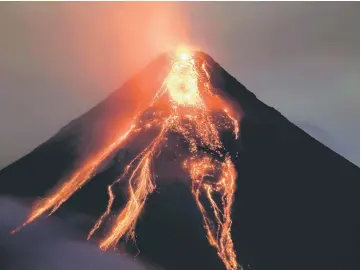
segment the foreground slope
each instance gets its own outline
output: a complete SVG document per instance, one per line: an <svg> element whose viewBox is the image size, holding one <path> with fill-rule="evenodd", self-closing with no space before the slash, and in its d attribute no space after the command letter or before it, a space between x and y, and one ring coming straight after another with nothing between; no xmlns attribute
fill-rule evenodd
<svg viewBox="0 0 361 270"><path fill-rule="evenodd" d="M261 102L248 90L207 55L199 53L208 62L212 85L232 98L242 108L241 135L233 152L238 171L237 188L234 205L232 234L240 263L253 269L359 269L359 168L302 131L274 109ZM26 197L40 197L74 166L76 160L97 149L99 141L112 139L118 121L129 115L132 106L137 106L132 97L141 94L147 100L147 92L160 86L163 74L167 68L167 58L162 56L129 81L125 85L87 113L74 120L53 137L29 154L0 171L0 193ZM156 193L150 197L143 215L137 227L137 246L141 251L140 255L170 270L193 269L224 269L213 248L208 245L202 226L202 220L188 188L184 183L169 180L160 184ZM103 211L107 201L106 186L116 178L138 144L133 142L126 150L122 149L91 182L76 194L64 207L68 210L85 212L97 216Z"/></svg>

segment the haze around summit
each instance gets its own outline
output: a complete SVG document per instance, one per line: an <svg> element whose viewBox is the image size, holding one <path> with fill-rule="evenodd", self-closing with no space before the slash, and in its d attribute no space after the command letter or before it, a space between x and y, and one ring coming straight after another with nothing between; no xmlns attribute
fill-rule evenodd
<svg viewBox="0 0 361 270"><path fill-rule="evenodd" d="M0 167L4 167L24 155L49 138L70 121L91 108L120 86L136 72L162 53L181 43L189 44L208 53L230 73L267 104L276 108L290 120L327 146L359 166L359 105L359 2L294 2L184 3L60 3L0 3L0 33L2 42L0 46L0 120L1 124L0 143Z"/></svg>

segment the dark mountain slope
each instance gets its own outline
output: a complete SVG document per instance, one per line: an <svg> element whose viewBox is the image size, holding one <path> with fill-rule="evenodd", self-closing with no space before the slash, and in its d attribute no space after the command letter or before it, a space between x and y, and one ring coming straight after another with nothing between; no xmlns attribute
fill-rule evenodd
<svg viewBox="0 0 361 270"><path fill-rule="evenodd" d="M359 168L322 144L294 125L274 109L264 104L206 54L198 53L198 57L205 58L209 67L212 85L241 106L243 113L240 138L237 142L225 141L225 145L240 155L233 157L238 171L237 188L234 205L232 233L239 260L244 266L251 265L251 269L288 269L359 269ZM135 106L132 97L125 94L143 91L147 100L147 90L158 87L163 75L158 77L167 67L167 57L161 57L108 98L90 111L72 122L52 138L29 154L6 168L0 171L0 193L31 197L40 196L57 182L73 165L76 156L84 156L98 147L95 138L107 131L105 139L113 138L114 123L130 111L124 104ZM137 244L142 256L170 270L224 269L214 250L207 244L200 214L185 184L169 180L169 184L163 182L147 203L146 209L137 227ZM113 163L74 196L63 208L99 215L106 205L106 186L120 173L123 159L118 163Z"/></svg>

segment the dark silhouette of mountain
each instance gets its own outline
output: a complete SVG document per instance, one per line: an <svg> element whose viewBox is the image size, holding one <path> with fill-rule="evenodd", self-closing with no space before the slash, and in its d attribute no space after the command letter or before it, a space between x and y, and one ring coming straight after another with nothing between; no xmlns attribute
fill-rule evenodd
<svg viewBox="0 0 361 270"><path fill-rule="evenodd" d="M359 168L313 138L289 121L276 110L264 104L209 56L198 52L196 56L205 59L209 66L211 84L234 100L242 108L241 135L238 141L225 140L225 145L234 152L233 159L236 164L238 175L233 214L232 234L239 262L246 268L258 270L335 269L342 270L359 269L359 228L360 224L359 193ZM0 193L24 197L40 197L75 166L75 158L82 158L99 147L98 138L111 138L115 135L111 126L127 113L126 105L135 106L128 98L128 93L145 91L158 87L168 63L167 56L162 56L130 80L125 85L87 113L74 120L53 137L27 155L0 171ZM136 242L142 257L170 270L220 270L225 268L214 250L207 242L200 213L185 182L169 180L160 183L156 192L150 196L136 229ZM122 172L122 167L130 158L131 146L116 157L84 187L73 196L62 208L98 216L103 212L107 201L106 187ZM120 196L118 207L124 203L126 197ZM129 250L135 250L134 246L129 243Z"/></svg>

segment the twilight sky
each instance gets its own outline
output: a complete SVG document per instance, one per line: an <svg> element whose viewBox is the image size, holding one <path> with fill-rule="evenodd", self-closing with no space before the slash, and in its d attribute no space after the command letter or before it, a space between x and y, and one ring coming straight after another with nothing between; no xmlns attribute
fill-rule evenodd
<svg viewBox="0 0 361 270"><path fill-rule="evenodd" d="M55 3L35 2L0 2L0 9L0 150L0 168L19 158L49 138L70 121L88 110L121 85L127 79L159 54L183 43L207 52L229 72L267 104L274 107L290 120L320 141L359 166L360 132L360 55L359 2L173 2L169 3L59 2Z"/></svg>

